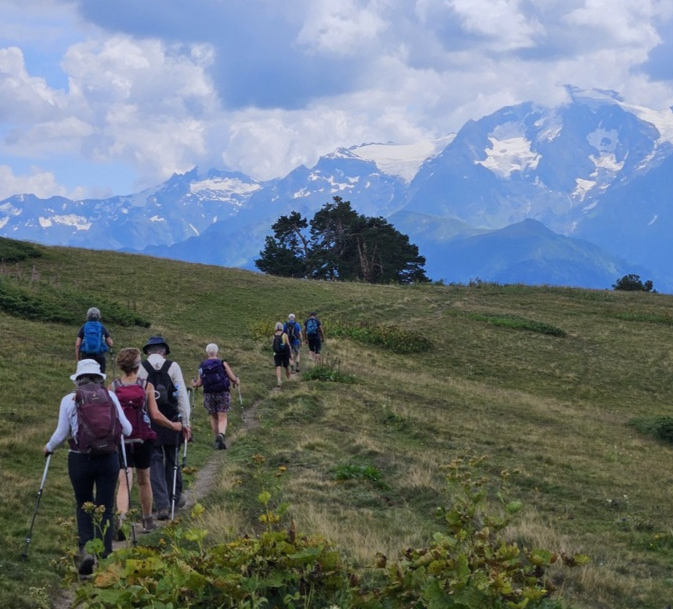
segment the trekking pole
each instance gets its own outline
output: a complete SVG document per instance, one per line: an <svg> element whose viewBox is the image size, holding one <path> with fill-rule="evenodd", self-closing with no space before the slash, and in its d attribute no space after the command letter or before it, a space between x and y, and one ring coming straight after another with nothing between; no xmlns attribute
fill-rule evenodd
<svg viewBox="0 0 673 609"><path fill-rule="evenodd" d="M180 442L176 441L175 450L174 462L173 467L173 477L171 499L171 520L174 520L176 499L177 482L177 478L179 466L179 456ZM182 420L182 416L178 416L178 420Z"/></svg>
<svg viewBox="0 0 673 609"><path fill-rule="evenodd" d="M25 548L21 556L23 560L27 560L28 556L28 550L32 535L34 525L38 511L46 480L46 478L51 459L52 453L49 453L46 458L45 466L39 489L37 495L37 497L28 534L25 543Z"/></svg>
<svg viewBox="0 0 673 609"><path fill-rule="evenodd" d="M243 420L245 420L245 414L244 409L242 396L240 387L240 383L238 383L237 386L239 398L239 402L241 407L242 417Z"/></svg>
<svg viewBox="0 0 673 609"><path fill-rule="evenodd" d="M186 437L184 440L184 448L182 460L182 468L185 468L187 463L187 455L188 441Z"/></svg>
<svg viewBox="0 0 673 609"><path fill-rule="evenodd" d="M124 466L125 477L127 489L128 498L127 509L127 513L130 513L131 507L131 489L129 479L127 456L126 454L125 443L122 438L121 444L121 448ZM135 530L135 525L131 519L131 531L132 545L137 545L137 542Z"/></svg>

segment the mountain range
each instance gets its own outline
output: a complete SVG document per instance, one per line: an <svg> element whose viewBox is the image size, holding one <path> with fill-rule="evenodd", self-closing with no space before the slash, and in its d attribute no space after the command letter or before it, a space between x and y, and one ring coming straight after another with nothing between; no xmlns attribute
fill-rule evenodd
<svg viewBox="0 0 673 609"><path fill-rule="evenodd" d="M568 103L550 109L528 102L506 107L480 119L468 121L456 134L411 145L371 143L342 148L319 159L313 167L299 166L283 177L261 182L241 173L213 169L176 174L159 186L132 195L74 201L63 197L41 199L27 193L0 200L0 235L45 244L128 251L188 261L252 269L276 218L295 210L309 217L336 195L351 202L356 211L369 216L383 216L410 239L427 259L426 272L431 279L464 284L470 280L606 288L630 272L652 280L657 291L673 292L673 272L671 268L673 216L673 110L657 111L627 104L614 91L582 90L567 85Z"/></svg>

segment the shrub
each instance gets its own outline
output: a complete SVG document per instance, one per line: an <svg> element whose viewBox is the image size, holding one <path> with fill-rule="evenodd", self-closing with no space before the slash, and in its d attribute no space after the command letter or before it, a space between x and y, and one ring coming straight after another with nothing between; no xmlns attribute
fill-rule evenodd
<svg viewBox="0 0 673 609"><path fill-rule="evenodd" d="M82 322L85 313L94 303L103 312L105 323L128 326L150 327L150 322L138 313L116 302L103 299L80 291L53 285L38 280L25 283L13 278L0 277L0 309L13 316L45 322L51 322L75 324Z"/></svg>
<svg viewBox="0 0 673 609"><path fill-rule="evenodd" d="M329 330L330 336L348 338L362 343L374 345L402 354L410 354L430 351L433 347L433 343L420 332L411 332L391 325L363 322L352 324L337 320L329 323Z"/></svg>
<svg viewBox="0 0 673 609"><path fill-rule="evenodd" d="M16 262L32 258L38 258L42 256L42 251L32 244L2 237L0 237L0 260L3 262Z"/></svg>
<svg viewBox="0 0 673 609"><path fill-rule="evenodd" d="M388 567L386 556L378 555L378 567L386 569L387 585L369 594L382 607L437 607L475 609L518 609L540 607L546 604L553 587L546 577L546 569L560 558L559 554L543 549L526 548L505 539L503 532L514 516L523 507L519 501L507 501L501 490L496 493L501 508L497 511L487 509L487 477L476 478L472 471L480 460L475 460L466 464L458 459L448 466L447 485L452 497L450 506L438 508L438 513L445 530L434 534L433 541L427 548L408 548L397 562ZM567 556L563 552L560 556L565 565L572 566L588 562L585 556ZM503 472L503 482L509 474Z"/></svg>

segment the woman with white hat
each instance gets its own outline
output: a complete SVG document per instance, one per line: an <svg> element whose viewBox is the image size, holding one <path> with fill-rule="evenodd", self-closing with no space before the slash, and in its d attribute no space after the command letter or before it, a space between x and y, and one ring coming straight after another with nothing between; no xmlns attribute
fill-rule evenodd
<svg viewBox="0 0 673 609"><path fill-rule="evenodd" d="M76 372L69 378L76 384L76 390L62 397L57 428L42 450L46 457L50 454L69 437L68 471L76 498L79 554L78 571L80 575L88 575L92 573L95 561L93 554L86 546L87 542L103 536L104 549L100 554L105 558L112 550L112 537L115 489L120 467L116 446L120 435L129 436L132 431L131 423L127 419L115 394L104 387L105 374L101 372L99 364L90 358L78 361ZM103 438L107 444L106 448L89 444L85 425L80 425L85 416L79 412L96 400L104 405L95 404L99 408L108 408L110 413L114 407L117 413L112 428L117 437ZM96 524L91 510L84 508L87 503L105 507L99 524Z"/></svg>

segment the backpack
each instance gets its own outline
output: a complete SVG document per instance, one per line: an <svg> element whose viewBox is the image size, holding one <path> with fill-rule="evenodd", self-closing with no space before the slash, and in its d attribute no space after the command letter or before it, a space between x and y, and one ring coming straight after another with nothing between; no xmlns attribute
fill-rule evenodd
<svg viewBox="0 0 673 609"><path fill-rule="evenodd" d="M83 338L80 347L80 352L88 354L99 354L108 350L108 347L103 335L103 327L101 322L97 321L87 321L83 327Z"/></svg>
<svg viewBox="0 0 673 609"><path fill-rule="evenodd" d="M82 453L94 455L103 455L116 452L122 433L121 423L118 418L117 408L107 389L97 383L88 383L77 388L75 392L75 404L78 427L75 437L69 441L71 448Z"/></svg>
<svg viewBox="0 0 673 609"><path fill-rule="evenodd" d="M281 354L285 352L286 344L282 341L283 334L279 335L274 335L273 342L273 350L275 354Z"/></svg>
<svg viewBox="0 0 673 609"><path fill-rule="evenodd" d="M307 335L316 335L318 332L319 323L317 318L309 318L306 322L306 327Z"/></svg>
<svg viewBox="0 0 673 609"><path fill-rule="evenodd" d="M142 379L137 379L136 383L129 385L123 385L119 379L115 379L114 384L114 391L119 400L125 415L132 426L132 432L127 441L130 440L139 440L143 441L156 439L156 433L152 430L150 417L147 410L146 387L146 381Z"/></svg>
<svg viewBox="0 0 673 609"><path fill-rule="evenodd" d="M146 360L141 362L147 373L147 381L151 383L154 387L157 404L160 410L169 420L174 421L179 413L177 395L177 389L169 375L168 370L173 362L167 358L161 368L157 370Z"/></svg>
<svg viewBox="0 0 673 609"><path fill-rule="evenodd" d="M217 393L229 391L230 387L230 381L224 367L223 361L218 359L207 359L202 362L199 369L201 379L202 379L204 393Z"/></svg>
<svg viewBox="0 0 673 609"><path fill-rule="evenodd" d="M285 325L284 330L288 336L290 344L293 344L297 339L298 341L296 330L296 322L287 322Z"/></svg>

